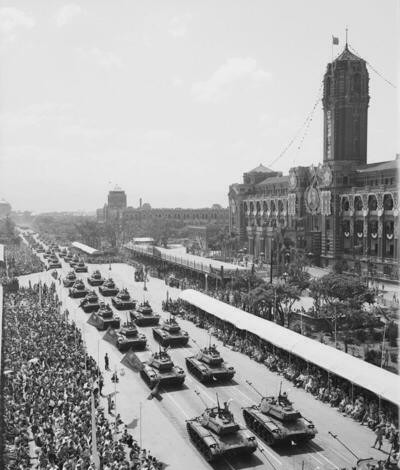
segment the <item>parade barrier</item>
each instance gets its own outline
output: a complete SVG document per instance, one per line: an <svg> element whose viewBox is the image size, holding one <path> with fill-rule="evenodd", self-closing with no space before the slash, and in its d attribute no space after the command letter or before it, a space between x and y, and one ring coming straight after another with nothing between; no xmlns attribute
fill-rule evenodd
<svg viewBox="0 0 400 470"><path fill-rule="evenodd" d="M256 316L189 288L178 295L180 299L201 310L223 321L228 322L240 330L248 332L275 346L301 358L306 361L345 379L358 386L370 391L383 399L400 406L400 377L396 374L390 372L354 357L344 352L323 344L262 318Z"/></svg>
<svg viewBox="0 0 400 470"><path fill-rule="evenodd" d="M129 350L124 356L120 362L120 363L124 365L130 369L135 372L140 372L143 368L143 364L135 353L131 350Z"/></svg>

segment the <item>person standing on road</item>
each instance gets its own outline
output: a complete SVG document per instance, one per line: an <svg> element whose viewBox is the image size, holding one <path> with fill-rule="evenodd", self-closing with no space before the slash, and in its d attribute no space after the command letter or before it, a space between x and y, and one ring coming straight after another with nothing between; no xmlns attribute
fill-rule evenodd
<svg viewBox="0 0 400 470"><path fill-rule="evenodd" d="M109 368L109 361L108 354L106 353L104 358L105 364L105 370L107 370L108 372Z"/></svg>
<svg viewBox="0 0 400 470"><path fill-rule="evenodd" d="M377 444L379 445L378 450L382 450L381 449L383 443L384 427L382 424L379 424L376 428L375 432L376 434L376 439L374 445L371 447L374 448Z"/></svg>

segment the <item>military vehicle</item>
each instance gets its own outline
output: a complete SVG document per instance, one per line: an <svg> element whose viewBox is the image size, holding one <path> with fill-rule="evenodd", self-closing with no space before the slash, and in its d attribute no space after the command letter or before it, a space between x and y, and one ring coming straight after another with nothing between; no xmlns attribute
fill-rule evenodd
<svg viewBox="0 0 400 470"><path fill-rule="evenodd" d="M75 264L74 268L76 273L84 272L88 272L88 268L82 260Z"/></svg>
<svg viewBox="0 0 400 470"><path fill-rule="evenodd" d="M67 249L65 248L63 248L60 252L59 254L60 258L65 258L68 254Z"/></svg>
<svg viewBox="0 0 400 470"><path fill-rule="evenodd" d="M62 267L61 262L57 259L50 259L47 268L47 270L60 268Z"/></svg>
<svg viewBox="0 0 400 470"><path fill-rule="evenodd" d="M80 261L79 257L75 254L76 255L73 255L71 260L69 264L70 264L70 267L74 268L79 262Z"/></svg>
<svg viewBox="0 0 400 470"><path fill-rule="evenodd" d="M96 323L96 326L99 331L103 331L110 327L116 329L120 327L120 320L119 316L114 313L111 307L103 302L101 302L99 310L93 314L93 319Z"/></svg>
<svg viewBox="0 0 400 470"><path fill-rule="evenodd" d="M36 250L38 254L39 253L44 253L45 250L44 249L42 246L38 246Z"/></svg>
<svg viewBox="0 0 400 470"><path fill-rule="evenodd" d="M198 379L201 383L210 383L214 381L225 382L230 381L233 377L235 373L234 367L226 365L215 345L209 345L209 347L201 348L195 356L186 357L186 364L188 371Z"/></svg>
<svg viewBox="0 0 400 470"><path fill-rule="evenodd" d="M352 466L352 469L357 470L377 470L384 469L395 470L399 468L391 459L391 451L388 457L384 460L378 460L374 458L370 457L366 458L360 458L345 444L340 440L338 436L329 431L327 432L344 447L348 451L356 458L356 466Z"/></svg>
<svg viewBox="0 0 400 470"><path fill-rule="evenodd" d="M241 426L236 422L232 413L229 409L228 403L224 403L224 407L221 407L217 398L217 407L207 407L203 413L199 416L186 421L187 430L191 440L198 449L204 456L207 461L211 462L223 457L228 457L240 454L252 454L256 450L258 445L255 436L245 428Z"/></svg>
<svg viewBox="0 0 400 470"><path fill-rule="evenodd" d="M49 248L50 249L47 249L43 256L44 256L45 259L47 259L51 257L54 253L54 251Z"/></svg>
<svg viewBox="0 0 400 470"><path fill-rule="evenodd" d="M141 376L150 388L154 388L156 385L165 386L178 386L183 385L186 375L183 369L179 366L175 366L171 358L166 349L160 349L159 351L152 354L150 359L143 364L143 368L141 371Z"/></svg>
<svg viewBox="0 0 400 470"><path fill-rule="evenodd" d="M69 296L73 298L81 298L85 297L88 293L88 291L85 286L82 280L78 279L77 279L73 285L71 289L69 289Z"/></svg>
<svg viewBox="0 0 400 470"><path fill-rule="evenodd" d="M92 286L99 286L103 284L105 280L102 276L99 270L95 270L90 277L87 278L87 282Z"/></svg>
<svg viewBox="0 0 400 470"><path fill-rule="evenodd" d="M117 332L117 340L116 344L117 348L121 351L125 351L129 349L138 350L142 350L146 348L147 340L145 335L138 332L136 325L132 322L125 322L122 326Z"/></svg>
<svg viewBox="0 0 400 470"><path fill-rule="evenodd" d="M64 256L64 261L68 263L70 263L72 261L73 257L72 253L68 252L67 255Z"/></svg>
<svg viewBox="0 0 400 470"><path fill-rule="evenodd" d="M135 309L136 305L136 301L131 298L129 293L127 289L125 288L118 293L116 297L112 298L112 303L114 307L118 310L126 310Z"/></svg>
<svg viewBox="0 0 400 470"><path fill-rule="evenodd" d="M63 279L63 285L66 287L72 287L75 282L77 279L76 274L74 271L70 271L67 275L65 279Z"/></svg>
<svg viewBox="0 0 400 470"><path fill-rule="evenodd" d="M81 302L79 306L83 309L85 313L90 313L99 310L100 306L99 301L99 299L95 291L90 291Z"/></svg>
<svg viewBox="0 0 400 470"><path fill-rule="evenodd" d="M277 396L264 396L257 391L251 382L246 382L261 396L261 402L257 405L243 408L243 414L247 427L253 431L270 446L282 444L290 445L293 441L295 444L302 445L313 439L317 433L317 431L312 421L304 418L298 410L294 409L292 402L288 399L287 394L280 391Z"/></svg>
<svg viewBox="0 0 400 470"><path fill-rule="evenodd" d="M137 307L136 310L132 310L128 313L130 313L131 320L135 322L139 326L153 326L158 325L160 319L160 315L154 313L152 308L147 300L146 300Z"/></svg>
<svg viewBox="0 0 400 470"><path fill-rule="evenodd" d="M109 297L117 295L119 291L114 282L110 277L108 280L104 281L104 282L99 288L100 293L105 297L109 296Z"/></svg>
<svg viewBox="0 0 400 470"><path fill-rule="evenodd" d="M162 322L160 327L152 329L153 333L153 337L164 347L171 346L183 346L187 345L189 340L189 336L187 332L182 330L179 325L177 321L171 316L169 320L168 319Z"/></svg>

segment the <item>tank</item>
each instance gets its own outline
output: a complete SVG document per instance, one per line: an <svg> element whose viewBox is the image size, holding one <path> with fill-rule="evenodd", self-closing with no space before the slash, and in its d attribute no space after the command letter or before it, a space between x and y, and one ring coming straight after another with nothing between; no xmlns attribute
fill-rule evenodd
<svg viewBox="0 0 400 470"><path fill-rule="evenodd" d="M95 320L97 329L101 331L105 330L110 327L116 329L120 327L120 319L118 315L115 315L110 305L101 302L99 310L93 314L93 319Z"/></svg>
<svg viewBox="0 0 400 470"><path fill-rule="evenodd" d="M249 431L237 423L226 402L223 408L219 406L208 408L201 415L186 422L187 430L191 440L197 448L204 456L207 461L211 462L220 458L234 456L240 454L252 454L257 448L257 442L255 436Z"/></svg>
<svg viewBox="0 0 400 470"><path fill-rule="evenodd" d="M183 346L187 345L189 340L189 336L187 332L182 330L179 325L177 321L172 317L170 319L162 322L161 326L157 328L153 328L153 335L156 340L164 347L171 346Z"/></svg>
<svg viewBox="0 0 400 470"><path fill-rule="evenodd" d="M63 285L66 287L72 287L76 280L77 279L76 274L74 271L70 271L67 275L63 280Z"/></svg>
<svg viewBox="0 0 400 470"><path fill-rule="evenodd" d="M197 378L201 383L210 383L214 381L225 382L232 380L235 373L234 367L226 365L215 345L203 348L194 356L186 357L186 364L189 372Z"/></svg>
<svg viewBox="0 0 400 470"><path fill-rule="evenodd" d="M49 259L54 253L51 249L47 249L43 256L44 256L45 259Z"/></svg>
<svg viewBox="0 0 400 470"><path fill-rule="evenodd" d="M90 313L99 310L100 306L98 297L95 291L90 291L81 302L79 306L83 309L85 313Z"/></svg>
<svg viewBox="0 0 400 470"><path fill-rule="evenodd" d="M68 263L70 263L72 261L73 257L74 256L70 253L69 253L64 257L64 261Z"/></svg>
<svg viewBox="0 0 400 470"><path fill-rule="evenodd" d="M99 286L103 284L105 280L102 276L99 270L95 270L90 277L87 278L87 281L89 285L94 286Z"/></svg>
<svg viewBox="0 0 400 470"><path fill-rule="evenodd" d="M76 273L84 272L88 272L88 268L83 261L79 261L79 262L75 264L74 268Z"/></svg>
<svg viewBox="0 0 400 470"><path fill-rule="evenodd" d="M116 296L117 297L112 298L112 303L114 307L118 310L126 310L135 309L136 305L136 301L131 298L129 293L127 289L123 288Z"/></svg>
<svg viewBox="0 0 400 470"><path fill-rule="evenodd" d="M129 349L138 350L142 350L146 348L147 340L145 335L138 332L136 325L132 322L126 322L117 332L117 339L116 344L117 348L121 351L125 351Z"/></svg>
<svg viewBox="0 0 400 470"><path fill-rule="evenodd" d="M183 385L186 375L183 369L179 366L175 366L170 356L165 349L163 350L159 349L161 351L153 353L148 361L144 363L141 372L141 376L150 388L154 388L158 384L161 386L179 386Z"/></svg>
<svg viewBox="0 0 400 470"><path fill-rule="evenodd" d="M73 298L81 298L85 297L88 293L88 291L85 286L82 280L78 279L78 281L77 279L70 290L69 288L69 296Z"/></svg>
<svg viewBox="0 0 400 470"><path fill-rule="evenodd" d="M146 300L137 307L136 310L132 310L128 313L130 313L131 320L135 322L139 326L154 326L159 324L160 315L154 313L152 308L147 300Z"/></svg>
<svg viewBox="0 0 400 470"><path fill-rule="evenodd" d="M70 267L74 268L79 262L80 261L78 256L77 255L73 255L71 260L70 263Z"/></svg>
<svg viewBox="0 0 400 470"><path fill-rule="evenodd" d="M288 399L286 394L279 393L278 396L274 396L262 397L260 404L243 408L243 414L247 427L253 431L270 446L282 444L290 445L293 442L299 445L304 444L313 439L317 433L317 431L313 423L302 416L300 412L294 408L292 402Z"/></svg>
<svg viewBox="0 0 400 470"><path fill-rule="evenodd" d="M52 259L50 259L47 268L47 270L60 268L62 267L61 262L57 259L58 260Z"/></svg>
<svg viewBox="0 0 400 470"><path fill-rule="evenodd" d="M104 281L104 282L99 288L100 293L104 296L114 296L118 294L119 290L116 286L114 282L110 277L108 280Z"/></svg>
<svg viewBox="0 0 400 470"><path fill-rule="evenodd" d="M62 248L64 249L60 250L59 256L62 258L66 258L64 257L67 256L68 253L66 248Z"/></svg>
<svg viewBox="0 0 400 470"><path fill-rule="evenodd" d="M45 251L43 247L42 246L38 246L36 250L38 254L39 253L44 253Z"/></svg>

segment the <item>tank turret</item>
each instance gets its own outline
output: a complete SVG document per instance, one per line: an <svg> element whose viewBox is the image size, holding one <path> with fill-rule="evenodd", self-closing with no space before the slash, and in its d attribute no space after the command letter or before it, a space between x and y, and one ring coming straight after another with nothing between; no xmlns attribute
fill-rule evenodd
<svg viewBox="0 0 400 470"><path fill-rule="evenodd" d="M98 330L101 331L105 330L110 327L111 328L120 328L120 320L119 316L114 313L110 305L103 303L105 302L100 302L100 307L97 312L93 313L92 318L93 322Z"/></svg>
<svg viewBox="0 0 400 470"><path fill-rule="evenodd" d="M152 308L149 302L145 300L134 310L130 310L129 315L130 313L131 320L135 322L139 326L153 326L158 325L160 319L160 315L154 313Z"/></svg>
<svg viewBox="0 0 400 470"><path fill-rule="evenodd" d="M164 347L169 346L186 346L189 340L189 336L187 332L182 330L180 326L176 320L172 317L162 322L161 326L157 328L153 328L153 335L156 340Z"/></svg>
<svg viewBox="0 0 400 470"><path fill-rule="evenodd" d="M105 280L102 276L99 270L95 270L90 277L87 278L88 283L92 286L99 286L103 284Z"/></svg>
<svg viewBox="0 0 400 470"><path fill-rule="evenodd" d="M99 288L99 291L102 295L106 297L110 297L114 296L118 294L119 290L116 286L112 278L108 278Z"/></svg>
<svg viewBox="0 0 400 470"><path fill-rule="evenodd" d="M80 306L84 311L86 313L90 313L99 310L100 306L98 297L95 291L90 291L85 297L82 301L81 300Z"/></svg>
<svg viewBox="0 0 400 470"><path fill-rule="evenodd" d="M146 336L138 332L136 325L132 322L125 322L118 332L117 330L116 347L121 351L129 350L127 349L140 350L145 349L147 343Z"/></svg>
<svg viewBox="0 0 400 470"><path fill-rule="evenodd" d="M130 295L127 289L125 288L118 293L116 297L112 299L112 303L114 307L118 310L127 310L134 309L136 306L136 301L133 300Z"/></svg>
<svg viewBox="0 0 400 470"><path fill-rule="evenodd" d="M69 291L69 296L73 298L82 298L86 296L88 292L82 280L78 279L77 279Z"/></svg>
<svg viewBox="0 0 400 470"><path fill-rule="evenodd" d="M148 361L144 363L144 367L141 371L141 376L146 383L152 388L157 385L166 386L179 386L183 385L186 375L184 371L181 367L174 365L172 360L166 349L160 349L159 352L153 353Z"/></svg>
<svg viewBox="0 0 400 470"><path fill-rule="evenodd" d="M260 395L261 399L260 404L243 408L243 416L248 427L252 430L270 446L283 443L289 445L293 442L296 444L303 444L314 438L317 433L317 431L312 421L304 418L300 412L294 408L292 403L288 398L287 393L279 391L278 396L264 396L257 391L250 382L246 382Z"/></svg>
<svg viewBox="0 0 400 470"><path fill-rule="evenodd" d="M216 381L228 381L232 379L235 373L235 369L233 367L226 364L220 354L215 345L210 345L209 347L201 348L195 356L186 357L186 364L190 373L191 373L203 383Z"/></svg>
<svg viewBox="0 0 400 470"><path fill-rule="evenodd" d="M242 427L238 424L229 408L228 403L224 403L222 408L218 402L217 406L211 408L207 407L201 415L193 419L187 420L187 430L192 441L208 461L213 461L224 456L240 454L252 454L257 448L257 442L255 436L246 429Z"/></svg>

